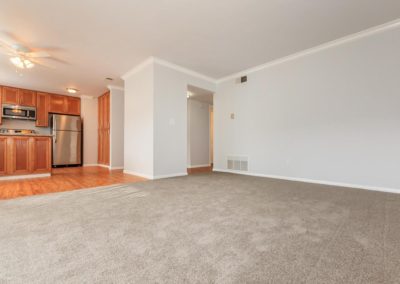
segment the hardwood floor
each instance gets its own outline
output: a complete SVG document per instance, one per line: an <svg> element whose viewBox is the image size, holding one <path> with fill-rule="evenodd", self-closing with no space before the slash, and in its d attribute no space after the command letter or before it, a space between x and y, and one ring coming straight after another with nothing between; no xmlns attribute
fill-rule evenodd
<svg viewBox="0 0 400 284"><path fill-rule="evenodd" d="M213 168L214 167L210 166L208 167L192 168L188 168L187 170L188 174L194 174L203 173L212 172Z"/></svg>
<svg viewBox="0 0 400 284"><path fill-rule="evenodd" d="M52 169L52 177L30 179L20 180L0 181L0 199L8 199L32 195L73 190L87 188L117 184L143 181L147 179L139 177L125 174L120 170L109 171L108 169L100 167L78 167L76 168L64 168Z"/></svg>

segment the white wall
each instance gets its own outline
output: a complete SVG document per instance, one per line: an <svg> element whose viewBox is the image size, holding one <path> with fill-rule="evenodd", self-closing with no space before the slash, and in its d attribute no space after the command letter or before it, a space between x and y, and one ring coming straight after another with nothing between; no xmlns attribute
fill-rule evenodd
<svg viewBox="0 0 400 284"><path fill-rule="evenodd" d="M189 147L188 156L188 167L195 167L208 166L210 161L210 129L209 112L210 104L203 102L198 101L191 99L187 99L188 123L188 149Z"/></svg>
<svg viewBox="0 0 400 284"><path fill-rule="evenodd" d="M81 115L83 122L83 165L97 165L98 159L98 102L97 98L83 97L81 99Z"/></svg>
<svg viewBox="0 0 400 284"><path fill-rule="evenodd" d="M237 84L232 80L220 83L214 96L215 124L215 168L226 169L226 155L243 155L249 157L249 169L251 173L308 179L373 187L379 187L400 189L400 55L400 29L397 28L334 47L249 74L247 84ZM230 113L235 113L235 120L230 119Z"/></svg>
<svg viewBox="0 0 400 284"><path fill-rule="evenodd" d="M187 145L187 85L195 86L215 92L215 83L184 71L180 68L163 63L151 57L146 62L123 77L125 82L125 107L124 172L135 174L150 178L159 178L187 174Z"/></svg>
<svg viewBox="0 0 400 284"><path fill-rule="evenodd" d="M124 164L124 90L111 86L109 87L110 91L110 168L113 169L119 168L123 168Z"/></svg>
<svg viewBox="0 0 400 284"><path fill-rule="evenodd" d="M164 65L156 62L154 65L155 70L154 85L154 161L154 174L155 178L178 175L182 175L187 173L187 87L190 85L214 92L216 87L214 83Z"/></svg>
<svg viewBox="0 0 400 284"><path fill-rule="evenodd" d="M124 137L124 171L128 173L139 175L150 178L154 176L154 160L153 156L154 152L154 101L154 66L150 64L144 67L139 71L133 74L128 77L124 78L125 82Z"/></svg>

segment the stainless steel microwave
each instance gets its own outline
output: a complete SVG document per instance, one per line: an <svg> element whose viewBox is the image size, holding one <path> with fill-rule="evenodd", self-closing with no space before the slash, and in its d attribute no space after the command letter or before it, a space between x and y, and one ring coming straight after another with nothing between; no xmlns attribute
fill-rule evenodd
<svg viewBox="0 0 400 284"><path fill-rule="evenodd" d="M32 107L27 107L23 106L13 105L4 104L2 107L2 117L5 118L19 119L30 120L36 120L36 108Z"/></svg>

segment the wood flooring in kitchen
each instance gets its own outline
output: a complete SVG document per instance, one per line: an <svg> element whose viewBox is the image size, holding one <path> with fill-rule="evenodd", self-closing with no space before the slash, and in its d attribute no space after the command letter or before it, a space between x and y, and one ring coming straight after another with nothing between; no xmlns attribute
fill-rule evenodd
<svg viewBox="0 0 400 284"><path fill-rule="evenodd" d="M0 199L10 199L25 196L58 192L80 189L111 185L116 184L130 183L142 181L145 181L146 179L132 175L124 174L122 170L113 170L111 171L106 168L95 166L91 167L82 167L60 168L53 169L51 177L28 179L12 180L0 181Z"/></svg>

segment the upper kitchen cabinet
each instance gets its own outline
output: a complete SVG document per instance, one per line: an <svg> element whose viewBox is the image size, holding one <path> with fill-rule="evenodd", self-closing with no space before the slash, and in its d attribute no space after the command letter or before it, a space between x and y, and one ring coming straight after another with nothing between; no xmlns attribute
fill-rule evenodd
<svg viewBox="0 0 400 284"><path fill-rule="evenodd" d="M49 103L49 112L54 113L58 113L65 114L67 110L67 105L65 99L66 97L64 96L51 94L50 96Z"/></svg>
<svg viewBox="0 0 400 284"><path fill-rule="evenodd" d="M36 92L34 91L9 87L4 86L3 88L2 86L2 103L5 104L21 105L22 106L35 107L36 105Z"/></svg>
<svg viewBox="0 0 400 284"><path fill-rule="evenodd" d="M50 97L49 102L50 100L49 107L49 112L54 113L63 114L76 115L80 115L80 98L67 96L57 95L51 94Z"/></svg>
<svg viewBox="0 0 400 284"><path fill-rule="evenodd" d="M80 115L81 103L81 102L80 98L72 97L67 97L67 114L74 115Z"/></svg>
<svg viewBox="0 0 400 284"><path fill-rule="evenodd" d="M36 92L31 90L18 89L18 98L19 102L18 104L22 106L26 106L35 107L36 105Z"/></svg>
<svg viewBox="0 0 400 284"><path fill-rule="evenodd" d="M18 88L7 87L5 86L3 87L2 88L2 103L5 104L18 104Z"/></svg>
<svg viewBox="0 0 400 284"><path fill-rule="evenodd" d="M48 127L48 123L49 103L49 94L45 93L38 92L36 101L37 103L36 123L36 126L41 127Z"/></svg>

